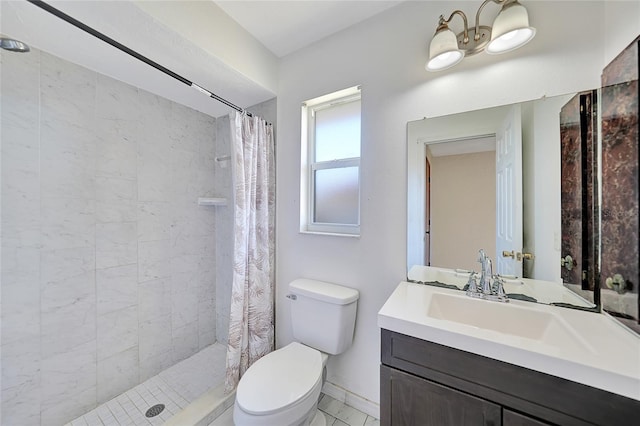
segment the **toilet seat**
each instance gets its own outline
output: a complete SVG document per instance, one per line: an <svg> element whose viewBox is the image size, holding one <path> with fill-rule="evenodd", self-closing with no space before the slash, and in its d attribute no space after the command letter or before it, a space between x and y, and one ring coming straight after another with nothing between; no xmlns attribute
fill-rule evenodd
<svg viewBox="0 0 640 426"><path fill-rule="evenodd" d="M252 365L243 376L237 388L236 395L236 402L243 411L252 415L263 416L282 411L293 405L298 404L320 388L322 383L323 358L319 351L296 342L294 342L265 356Z"/></svg>

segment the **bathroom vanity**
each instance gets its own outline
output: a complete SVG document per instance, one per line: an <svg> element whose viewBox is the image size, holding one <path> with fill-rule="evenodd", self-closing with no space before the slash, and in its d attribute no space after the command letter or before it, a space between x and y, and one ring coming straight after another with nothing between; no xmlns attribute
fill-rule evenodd
<svg viewBox="0 0 640 426"><path fill-rule="evenodd" d="M469 298L459 291L402 281L377 315L381 330L381 425L549 425L636 425L640 416L640 363L635 361L640 360L640 338L607 315L511 300L508 304Z"/></svg>

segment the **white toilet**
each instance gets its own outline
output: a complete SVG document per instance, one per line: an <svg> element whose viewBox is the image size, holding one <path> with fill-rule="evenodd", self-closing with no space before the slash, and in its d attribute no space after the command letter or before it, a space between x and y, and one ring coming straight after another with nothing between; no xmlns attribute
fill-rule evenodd
<svg viewBox="0 0 640 426"><path fill-rule="evenodd" d="M329 283L305 279L299 279L290 283L288 297L291 301L291 314L294 342L265 356L252 365L244 374L237 387L233 418L236 426L266 425L273 426L326 426L325 417L318 411L317 406L321 390L326 374L326 362L329 354L340 354L349 348L353 340L358 296L357 290Z"/></svg>

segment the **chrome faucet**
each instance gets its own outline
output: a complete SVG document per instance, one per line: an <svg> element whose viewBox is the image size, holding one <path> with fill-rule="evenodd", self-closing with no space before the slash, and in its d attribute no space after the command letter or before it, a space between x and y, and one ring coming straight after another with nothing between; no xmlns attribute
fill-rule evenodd
<svg viewBox="0 0 640 426"><path fill-rule="evenodd" d="M480 283L479 283L482 293L487 294L491 294L492 263L491 259L487 256L483 249L480 249L479 252L478 262L482 263L481 264L481 272Z"/></svg>
<svg viewBox="0 0 640 426"><path fill-rule="evenodd" d="M476 278L472 272L470 275L466 293L468 296L482 299L495 301L508 302L509 300L504 290L504 283L500 276L496 275L494 276L492 272L492 264L491 260L486 254L483 249L479 250L478 262L481 263L481 271L480 282L476 284Z"/></svg>

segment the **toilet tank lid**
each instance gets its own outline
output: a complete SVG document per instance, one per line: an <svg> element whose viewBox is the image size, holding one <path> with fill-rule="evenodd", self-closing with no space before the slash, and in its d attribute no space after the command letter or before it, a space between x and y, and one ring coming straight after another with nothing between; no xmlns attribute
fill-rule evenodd
<svg viewBox="0 0 640 426"><path fill-rule="evenodd" d="M359 298L359 294L358 290L326 282L308 279L296 279L289 284L289 290L294 294L299 295L303 295L307 297L333 304L344 305L352 303Z"/></svg>

